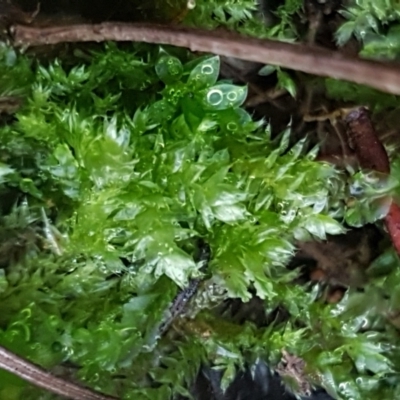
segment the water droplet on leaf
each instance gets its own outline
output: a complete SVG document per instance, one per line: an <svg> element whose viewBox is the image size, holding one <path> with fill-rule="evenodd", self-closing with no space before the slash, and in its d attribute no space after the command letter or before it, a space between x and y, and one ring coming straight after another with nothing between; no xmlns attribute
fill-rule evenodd
<svg viewBox="0 0 400 400"><path fill-rule="evenodd" d="M209 64L203 64L201 68L201 72L206 75L212 74L214 70L212 66Z"/></svg>
<svg viewBox="0 0 400 400"><path fill-rule="evenodd" d="M230 131L236 131L238 129L238 125L234 122L229 122L227 125L227 129Z"/></svg>
<svg viewBox="0 0 400 400"><path fill-rule="evenodd" d="M228 100L233 101L235 101L236 100L238 96L237 92L232 92L234 91L230 92L227 95Z"/></svg>
<svg viewBox="0 0 400 400"><path fill-rule="evenodd" d="M212 89L214 90L210 90L207 95L207 99L210 104L210 105L214 106L218 105L222 102L223 98L223 93L218 89Z"/></svg>

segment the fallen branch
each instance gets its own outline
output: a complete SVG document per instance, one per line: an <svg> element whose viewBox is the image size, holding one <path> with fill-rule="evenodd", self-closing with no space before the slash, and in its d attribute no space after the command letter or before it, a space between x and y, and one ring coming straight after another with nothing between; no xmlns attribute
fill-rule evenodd
<svg viewBox="0 0 400 400"><path fill-rule="evenodd" d="M115 398L107 396L101 394L74 384L60 378L56 377L35 365L23 359L2 347L0 345L0 368L10 372L31 383L36 386L47 390L51 392L62 396L69 399L78 400L115 400Z"/></svg>
<svg viewBox="0 0 400 400"><path fill-rule="evenodd" d="M246 37L234 33L217 31L207 31L166 25L113 23L109 22L98 24L80 24L67 26L47 27L42 28L22 25L15 25L10 29L14 45L26 47L67 42L131 41L153 43L189 48L193 51L199 51L261 63L275 65L311 74L345 80L370 86L376 89L393 94L400 94L400 70L398 66L344 56L340 53L313 46Z"/></svg>

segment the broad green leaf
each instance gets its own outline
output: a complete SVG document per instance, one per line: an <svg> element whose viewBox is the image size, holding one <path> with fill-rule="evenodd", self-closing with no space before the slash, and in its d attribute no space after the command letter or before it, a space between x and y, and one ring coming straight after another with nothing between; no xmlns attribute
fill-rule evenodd
<svg viewBox="0 0 400 400"><path fill-rule="evenodd" d="M226 223L233 223L241 221L245 219L248 215L246 208L242 205L225 204L217 207L213 207L213 211L215 218Z"/></svg>
<svg viewBox="0 0 400 400"><path fill-rule="evenodd" d="M259 70L258 74L261 76L268 76L275 72L277 69L277 67L272 65L265 65Z"/></svg>
<svg viewBox="0 0 400 400"><path fill-rule="evenodd" d="M175 112L175 107L168 102L168 101L164 99L153 103L147 110L151 124L156 124L156 125L164 123L172 119Z"/></svg>
<svg viewBox="0 0 400 400"><path fill-rule="evenodd" d="M218 56L214 56L203 60L192 69L187 82L189 87L196 91L200 89L206 88L211 86L215 84L217 80L219 74L220 64L220 60Z"/></svg>
<svg viewBox="0 0 400 400"><path fill-rule="evenodd" d="M2 183L6 180L5 177L15 171L7 165L3 163L0 163L0 183Z"/></svg>
<svg viewBox="0 0 400 400"><path fill-rule="evenodd" d="M348 21L344 23L343 23L336 32L335 36L337 44L340 46L342 46L348 42L352 36L354 32L356 24L352 21Z"/></svg>
<svg viewBox="0 0 400 400"><path fill-rule="evenodd" d="M325 240L327 234L336 235L340 234L345 232L345 230L341 224L332 218L328 216L322 215L310 215L304 225L305 229L318 239Z"/></svg>
<svg viewBox="0 0 400 400"><path fill-rule="evenodd" d="M5 272L3 269L0 269L0 295L6 291L9 285L6 277Z"/></svg>
<svg viewBox="0 0 400 400"><path fill-rule="evenodd" d="M156 262L155 276L156 278L164 274L168 276L172 280L179 286L182 288L186 286L188 282L189 277L197 268L195 263L191 257L187 254L180 250L176 249L171 252L165 253L163 254L161 253Z"/></svg>
<svg viewBox="0 0 400 400"><path fill-rule="evenodd" d="M232 382L234 378L237 373L237 370L234 363L230 362L232 363L228 363L223 373L221 380L221 387L222 391L225 391Z"/></svg>
<svg viewBox="0 0 400 400"><path fill-rule="evenodd" d="M245 302L250 300L251 296L248 291L248 287L251 281L246 277L244 273L244 269L240 262L226 254L220 256L222 257L217 258L216 270L217 274L221 276L226 286L229 297L234 298L239 297Z"/></svg>
<svg viewBox="0 0 400 400"><path fill-rule="evenodd" d="M196 95L201 101L204 108L211 111L224 110L231 108L237 107L243 104L247 96L247 87L242 87L229 84L219 84L203 90Z"/></svg>
<svg viewBox="0 0 400 400"><path fill-rule="evenodd" d="M48 161L47 165L44 165L42 168L50 173L56 181L59 181L65 194L72 199L76 200L80 198L80 189L81 179L79 171L79 166L77 161L73 156L69 147L65 145L58 145L54 151L53 156Z"/></svg>
<svg viewBox="0 0 400 400"><path fill-rule="evenodd" d="M181 62L178 58L168 55L162 55L159 59L155 67L157 75L164 83L168 84L176 81L180 79L182 75L183 71L183 67Z"/></svg>
<svg viewBox="0 0 400 400"><path fill-rule="evenodd" d="M288 91L288 92L292 97L296 97L296 93L297 91L295 82L293 80L288 73L285 72L280 69L278 69L277 73L278 79L278 83L279 87L280 87Z"/></svg>

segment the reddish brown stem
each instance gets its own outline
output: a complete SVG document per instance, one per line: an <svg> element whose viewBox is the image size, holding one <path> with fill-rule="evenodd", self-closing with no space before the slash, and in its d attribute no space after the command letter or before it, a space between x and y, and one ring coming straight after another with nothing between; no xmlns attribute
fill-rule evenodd
<svg viewBox="0 0 400 400"><path fill-rule="evenodd" d="M388 213L385 219L385 223L393 244L398 254L400 255L400 207L394 202L392 202Z"/></svg>
<svg viewBox="0 0 400 400"><path fill-rule="evenodd" d="M13 26L11 30L15 46L32 46L70 42L132 41L163 44L189 48L193 51L205 52L283 67L316 75L341 79L370 86L383 91L394 94L400 94L400 72L397 66L345 56L340 53L313 46L246 37L230 32L196 30L173 26L149 24L103 23L101 24L80 24L67 26L47 27L43 28L18 25Z"/></svg>
<svg viewBox="0 0 400 400"><path fill-rule="evenodd" d="M10 372L31 383L36 386L69 399L78 400L115 400L115 398L107 396L77 385L54 376L48 372L16 355L1 346L0 347L0 368Z"/></svg>
<svg viewBox="0 0 400 400"><path fill-rule="evenodd" d="M388 156L386 151L376 134L368 112L364 107L359 107L347 113L346 120L348 127L348 133L358 159L361 168L386 173L390 173L390 165Z"/></svg>
<svg viewBox="0 0 400 400"><path fill-rule="evenodd" d="M348 125L348 132L358 159L360 168L374 170L386 174L390 174L390 164L387 152L377 136L367 110L363 107L359 107L349 112L346 117L346 121ZM393 244L398 254L400 255L400 208L393 200L392 202L389 211L385 218L385 223Z"/></svg>

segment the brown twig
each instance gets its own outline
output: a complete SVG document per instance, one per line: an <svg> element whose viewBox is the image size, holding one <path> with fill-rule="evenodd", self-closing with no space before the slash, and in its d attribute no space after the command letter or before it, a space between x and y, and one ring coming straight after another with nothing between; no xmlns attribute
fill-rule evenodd
<svg viewBox="0 0 400 400"><path fill-rule="evenodd" d="M0 345L0 368L10 372L31 383L36 386L65 397L66 398L76 400L115 400L115 398L101 394L74 384L54 376L48 372L14 354Z"/></svg>
<svg viewBox="0 0 400 400"><path fill-rule="evenodd" d="M5 97L0 97L0 114L6 114L11 115L15 113L21 106L23 102L22 98L14 96L3 96Z"/></svg>
<svg viewBox="0 0 400 400"><path fill-rule="evenodd" d="M316 75L341 79L369 86L393 94L400 94L400 71L397 66L349 57L339 53L312 46L246 37L233 33L187 29L174 26L139 23L135 24L111 23L81 24L58 27L47 27L43 28L20 25L14 25L11 29L13 39L15 46L32 46L70 42L134 41L178 46L188 48L194 51L205 52L283 67Z"/></svg>

